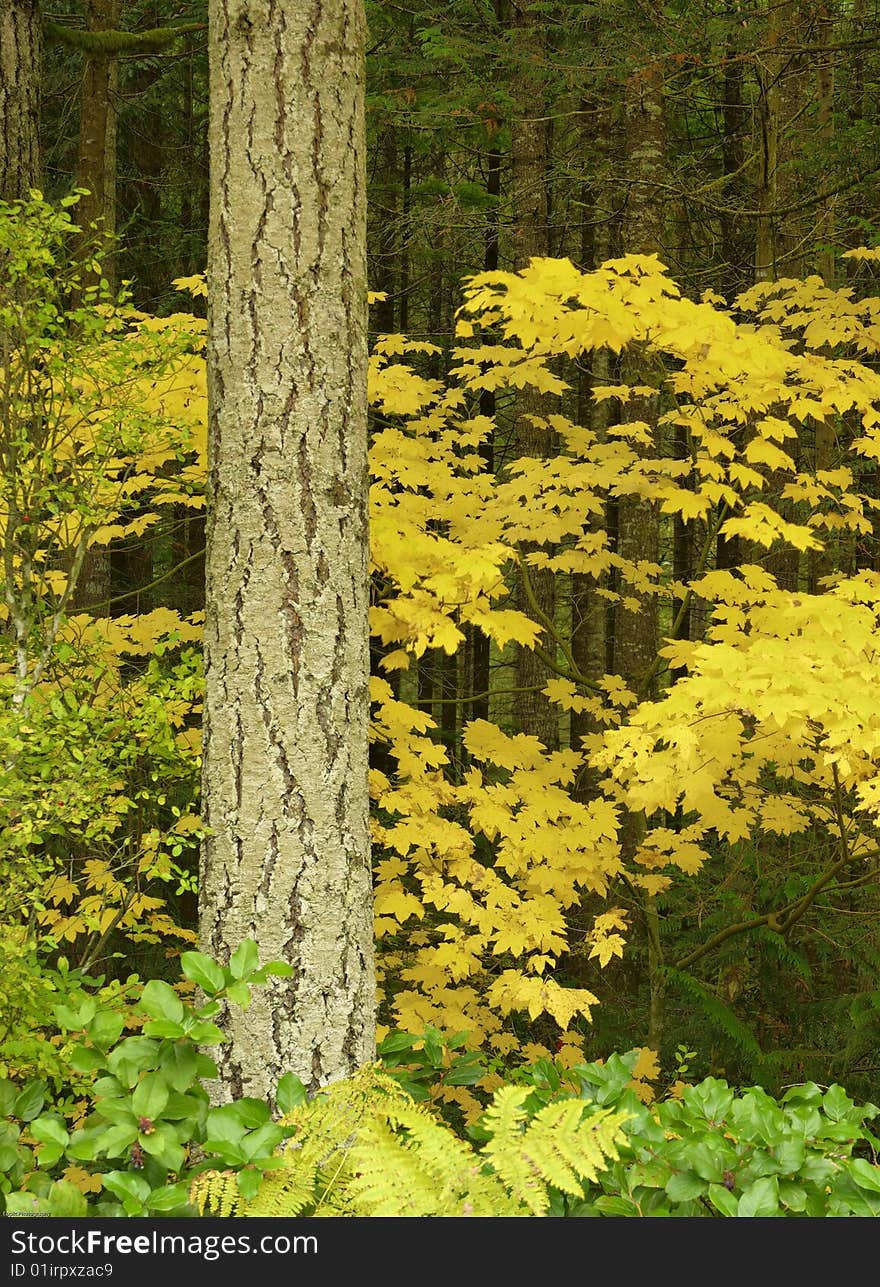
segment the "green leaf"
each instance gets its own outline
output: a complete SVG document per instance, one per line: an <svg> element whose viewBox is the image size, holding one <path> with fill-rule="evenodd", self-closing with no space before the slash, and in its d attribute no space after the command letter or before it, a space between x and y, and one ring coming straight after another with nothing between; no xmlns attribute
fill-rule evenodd
<svg viewBox="0 0 880 1287"><path fill-rule="evenodd" d="M202 1052L195 1052L196 1066L196 1076L202 1079L209 1080L215 1080L218 1076L218 1070L216 1062Z"/></svg>
<svg viewBox="0 0 880 1287"><path fill-rule="evenodd" d="M159 1117L167 1104L169 1095L169 1089L161 1072L150 1072L145 1075L135 1088L132 1095L132 1108L137 1117L143 1117L153 1120Z"/></svg>
<svg viewBox="0 0 880 1287"><path fill-rule="evenodd" d="M104 1143L107 1131L105 1126L97 1126L74 1131L66 1150L69 1158L85 1161L94 1161L98 1157L100 1148Z"/></svg>
<svg viewBox="0 0 880 1287"><path fill-rule="evenodd" d="M212 1140L237 1143L243 1137L247 1128L238 1115L235 1104L226 1104L210 1110L207 1117L206 1128L206 1134Z"/></svg>
<svg viewBox="0 0 880 1287"><path fill-rule="evenodd" d="M443 1079L446 1084L456 1086L476 1085L486 1074L487 1069L478 1051L473 1053L454 1059L450 1070Z"/></svg>
<svg viewBox="0 0 880 1287"><path fill-rule="evenodd" d="M118 1157L124 1155L137 1138L138 1134L136 1121L132 1120L130 1123L124 1122L112 1126L101 1134L96 1146L96 1151L90 1156L99 1156ZM76 1156L84 1156L81 1152Z"/></svg>
<svg viewBox="0 0 880 1287"><path fill-rule="evenodd" d="M161 1052L160 1068L169 1085L179 1092L187 1091L199 1075L198 1052L190 1042L176 1041ZM202 1074L210 1077L216 1073L214 1069L214 1073Z"/></svg>
<svg viewBox="0 0 880 1287"><path fill-rule="evenodd" d="M84 1026L80 1020L78 1011L66 1005L58 1004L53 1009L54 1017L59 1026L63 1029L76 1031Z"/></svg>
<svg viewBox="0 0 880 1287"><path fill-rule="evenodd" d="M48 1195L48 1214L55 1217L76 1218L86 1216L88 1212L87 1202L84 1194L69 1181L65 1180L58 1180L52 1186Z"/></svg>
<svg viewBox="0 0 880 1287"><path fill-rule="evenodd" d="M26 1192L19 1192L6 1194L6 1215L13 1215L19 1213L30 1216L47 1212L47 1206L32 1193Z"/></svg>
<svg viewBox="0 0 880 1287"><path fill-rule="evenodd" d="M81 1044L72 1048L68 1056L68 1062L74 1070L84 1073L94 1072L106 1067L106 1058L103 1053L90 1047Z"/></svg>
<svg viewBox="0 0 880 1287"><path fill-rule="evenodd" d="M670 1200L677 1203L689 1201L703 1194L706 1190L706 1183L702 1178L692 1173L686 1172L672 1175L665 1185L665 1191Z"/></svg>
<svg viewBox="0 0 880 1287"><path fill-rule="evenodd" d="M798 1173L805 1157L805 1141L798 1135L787 1135L774 1147L774 1154L778 1163L780 1171L794 1175Z"/></svg>
<svg viewBox="0 0 880 1287"><path fill-rule="evenodd" d="M24 1121L29 1122L36 1118L41 1112L45 1101L45 1086L41 1083L35 1082L30 1084L15 1098L12 1115Z"/></svg>
<svg viewBox="0 0 880 1287"><path fill-rule="evenodd" d="M13 1114L15 1101L19 1092L17 1086L7 1078L0 1078L0 1116L8 1116Z"/></svg>
<svg viewBox="0 0 880 1287"><path fill-rule="evenodd" d="M124 1016L109 1010L99 1010L94 1017L86 1026L86 1030L89 1036L96 1045L105 1049L117 1041L125 1026Z"/></svg>
<svg viewBox="0 0 880 1287"><path fill-rule="evenodd" d="M230 971L234 979L241 980L249 976L257 969L259 962L258 950L257 945L253 940L245 939L231 956L230 961Z"/></svg>
<svg viewBox="0 0 880 1287"><path fill-rule="evenodd" d="M179 1171L183 1164L185 1156L185 1150L176 1137L172 1129L165 1125L161 1125L149 1134L140 1134L138 1138L141 1146L148 1154L155 1158L170 1171Z"/></svg>
<svg viewBox="0 0 880 1287"><path fill-rule="evenodd" d="M738 1217L767 1217L779 1215L779 1189L777 1176L758 1178L745 1189L739 1199L736 1213Z"/></svg>
<svg viewBox="0 0 880 1287"><path fill-rule="evenodd" d="M839 1121L851 1115L855 1106L852 1101L841 1086L834 1084L825 1092L822 1102L822 1106L827 1116L833 1121Z"/></svg>
<svg viewBox="0 0 880 1287"><path fill-rule="evenodd" d="M389 1032L377 1047L377 1053L382 1057L402 1051L410 1051L420 1039L417 1035L403 1032Z"/></svg>
<svg viewBox="0 0 880 1287"><path fill-rule="evenodd" d="M130 1197L135 1199L143 1205L151 1195L151 1186L145 1178L133 1172L121 1171L109 1171L103 1175L103 1185L110 1192L121 1198Z"/></svg>
<svg viewBox="0 0 880 1287"><path fill-rule="evenodd" d="M263 1156L269 1156L285 1137L284 1128L274 1123L269 1123L245 1137L240 1144L247 1160L254 1160Z"/></svg>
<svg viewBox="0 0 880 1287"><path fill-rule="evenodd" d="M280 1078L276 1090L275 1100L278 1112L282 1114L289 1113L295 1108L306 1102L307 1098L307 1091L301 1079L293 1073L289 1072Z"/></svg>
<svg viewBox="0 0 880 1287"><path fill-rule="evenodd" d="M880 1192L880 1166L872 1165L864 1159L856 1158L848 1162L847 1170L861 1188L873 1191Z"/></svg>
<svg viewBox="0 0 880 1287"><path fill-rule="evenodd" d="M183 952L181 959L181 967L185 977L196 983L207 995L211 996L223 989L226 980L222 969L218 964L205 954L193 951Z"/></svg>
<svg viewBox="0 0 880 1287"><path fill-rule="evenodd" d="M168 1212L189 1206L189 1182L185 1181L154 1190L146 1204L149 1210L153 1211Z"/></svg>
<svg viewBox="0 0 880 1287"><path fill-rule="evenodd" d="M242 1097L231 1105L238 1120L248 1129L254 1129L263 1125L269 1121L271 1117L269 1105L263 1100L253 1097Z"/></svg>
<svg viewBox="0 0 880 1287"><path fill-rule="evenodd" d="M153 1019L166 1020L178 1025L182 1023L185 1011L181 999L171 986L164 981L153 979L146 983L138 1006Z"/></svg>
<svg viewBox="0 0 880 1287"><path fill-rule="evenodd" d="M33 1137L38 1141L55 1142L65 1147L70 1137L63 1121L58 1115L45 1114L38 1117L31 1122L28 1129Z"/></svg>
<svg viewBox="0 0 880 1287"><path fill-rule="evenodd" d="M709 1199L722 1216L733 1217L737 1215L738 1207L738 1201L735 1195L722 1185L714 1183L709 1186L707 1195Z"/></svg>
<svg viewBox="0 0 880 1287"><path fill-rule="evenodd" d="M66 1145L58 1143L50 1142L41 1146L37 1155L37 1163L40 1168L48 1170L55 1166L65 1152Z"/></svg>
<svg viewBox="0 0 880 1287"><path fill-rule="evenodd" d="M263 983L268 976L289 977L293 974L293 968L287 963L283 961L272 961L265 964L249 978L251 983Z"/></svg>
<svg viewBox="0 0 880 1287"><path fill-rule="evenodd" d="M154 1068L158 1062L159 1046L157 1042L149 1038L140 1036L132 1036L119 1043L107 1056L107 1065L113 1073L129 1086L133 1084L132 1071L138 1072Z"/></svg>
<svg viewBox="0 0 880 1287"><path fill-rule="evenodd" d="M792 1180L780 1179L779 1184L779 1191L780 1203L788 1209L798 1213L806 1210L807 1196L803 1187Z"/></svg>
<svg viewBox="0 0 880 1287"><path fill-rule="evenodd" d="M687 1161L691 1169L704 1179L716 1183L721 1182L725 1168L720 1150L705 1142L701 1142L687 1149Z"/></svg>
<svg viewBox="0 0 880 1287"><path fill-rule="evenodd" d="M116 1076L108 1075L100 1078L92 1085L91 1090L92 1097L97 1101L106 1098L116 1098L124 1094L125 1086Z"/></svg>
<svg viewBox="0 0 880 1287"><path fill-rule="evenodd" d="M251 1001L251 990L247 983L240 981L234 981L227 985L226 994L229 1000L243 1009L247 1009Z"/></svg>
<svg viewBox="0 0 880 1287"><path fill-rule="evenodd" d="M0 1173L4 1173L12 1170L21 1161L21 1155L18 1148L13 1144L0 1144Z"/></svg>
<svg viewBox="0 0 880 1287"><path fill-rule="evenodd" d="M194 1022L188 1031L188 1036L194 1041L201 1044L218 1044L228 1039L225 1033L215 1025L207 1020Z"/></svg>
<svg viewBox="0 0 880 1287"><path fill-rule="evenodd" d="M240 978L226 986L226 995L233 1004L241 1006L242 1010L246 1010L251 1003L251 988L247 986L247 983L242 983Z"/></svg>
<svg viewBox="0 0 880 1287"><path fill-rule="evenodd" d="M227 1166L236 1168L244 1164L247 1160L242 1149L239 1144L231 1140L212 1137L209 1134L204 1143L203 1148L207 1155L214 1155Z"/></svg>
<svg viewBox="0 0 880 1287"><path fill-rule="evenodd" d="M177 1040L186 1036L187 1032L183 1025L166 1019L148 1020L143 1027L143 1031L146 1036L172 1040Z"/></svg>
<svg viewBox="0 0 880 1287"><path fill-rule="evenodd" d="M107 1097L102 1099L97 1109L97 1115L114 1124L131 1124L137 1121L133 1111L130 1098L123 1095L117 1098Z"/></svg>
<svg viewBox="0 0 880 1287"><path fill-rule="evenodd" d="M237 1173L237 1185L242 1196L246 1201L254 1198L259 1190L262 1179L262 1175L260 1171L251 1167L245 1167Z"/></svg>
<svg viewBox="0 0 880 1287"><path fill-rule="evenodd" d="M631 1217L636 1217L640 1214L637 1206L632 1202L622 1196L612 1195L601 1195L595 1199L595 1206L604 1216Z"/></svg>

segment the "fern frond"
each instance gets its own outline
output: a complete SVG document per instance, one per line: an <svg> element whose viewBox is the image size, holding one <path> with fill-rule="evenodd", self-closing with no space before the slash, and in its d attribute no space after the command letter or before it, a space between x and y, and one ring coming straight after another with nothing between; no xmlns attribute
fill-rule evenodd
<svg viewBox="0 0 880 1287"><path fill-rule="evenodd" d="M351 1151L356 1173L350 1185L362 1214L384 1216L522 1215L495 1177L485 1173L480 1159L471 1148L418 1104L384 1106L381 1120L374 1119L365 1124L358 1145Z"/></svg>
<svg viewBox="0 0 880 1287"><path fill-rule="evenodd" d="M192 1185L192 1199L201 1213L247 1216L512 1216L545 1215L550 1205L549 1187L577 1196L617 1154L625 1112L614 1113L574 1098L551 1103L530 1118L526 1103L531 1092L528 1087L506 1086L498 1090L481 1120L490 1138L481 1151L461 1139L424 1104L416 1104L397 1082L372 1067L332 1085L282 1119L293 1133L277 1154L277 1165L263 1176L257 1195L246 1201L240 1197L235 1172L204 1172Z"/></svg>
<svg viewBox="0 0 880 1287"><path fill-rule="evenodd" d="M196 1207L200 1216L204 1216L206 1212L224 1218L235 1215L241 1201L236 1172L229 1170L222 1171L204 1171L194 1177L190 1186L189 1202Z"/></svg>
<svg viewBox="0 0 880 1287"><path fill-rule="evenodd" d="M556 1188L576 1196L582 1196L584 1181L595 1182L599 1171L606 1169L608 1161L618 1160L616 1144L621 1138L620 1128L628 1114L603 1109L584 1118L585 1107L579 1100L549 1104L540 1111L525 1133L522 1148L545 1179Z"/></svg>
<svg viewBox="0 0 880 1287"><path fill-rule="evenodd" d="M665 972L668 979L676 983L698 1001L710 1022L730 1037L738 1047L752 1059L756 1065L760 1065L764 1056L759 1043L753 1031L727 1006L698 980L689 974L667 966Z"/></svg>
<svg viewBox="0 0 880 1287"><path fill-rule="evenodd" d="M628 1115L624 1112L614 1113L608 1109L590 1113L590 1106L579 1100L572 1099L546 1105L532 1120L524 1132L520 1131L512 1105L504 1105L505 1111L493 1120L502 1123L482 1151L516 1200L524 1204L532 1215L545 1215L549 1205L548 1185L578 1197L583 1196L583 1181L595 1181L598 1171L606 1169L609 1160L617 1160L616 1145L622 1137L621 1127ZM490 1117L488 1113L483 1122L489 1127Z"/></svg>

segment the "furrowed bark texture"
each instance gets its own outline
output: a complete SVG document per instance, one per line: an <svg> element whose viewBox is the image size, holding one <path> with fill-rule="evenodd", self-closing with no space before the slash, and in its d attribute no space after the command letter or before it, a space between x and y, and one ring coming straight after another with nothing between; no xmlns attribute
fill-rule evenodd
<svg viewBox="0 0 880 1287"><path fill-rule="evenodd" d="M203 848L199 945L223 961L245 936L256 939L262 959L284 959L294 975L256 989L248 1011L233 1009L225 1021L233 1041L220 1050L220 1098L270 1093L279 1075L293 1070L312 1088L340 1078L374 1056L374 970L367 796L368 654L365 193L363 103L364 21L361 0L211 0L209 37L212 86L209 365L210 410L204 771L205 820L212 833Z"/></svg>
<svg viewBox="0 0 880 1287"><path fill-rule="evenodd" d="M42 40L41 16L38 0L3 0L0 4L0 199L10 201L26 197L29 189L38 186L40 173L39 148L39 86Z"/></svg>

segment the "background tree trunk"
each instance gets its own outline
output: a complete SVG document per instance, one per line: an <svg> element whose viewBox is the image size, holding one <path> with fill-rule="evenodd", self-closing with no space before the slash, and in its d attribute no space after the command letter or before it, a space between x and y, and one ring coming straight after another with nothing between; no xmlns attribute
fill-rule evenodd
<svg viewBox="0 0 880 1287"><path fill-rule="evenodd" d="M39 143L40 73L42 40L41 15L38 0L4 0L0 7L0 199L9 201L25 197L29 189L38 186L40 179Z"/></svg>
<svg viewBox="0 0 880 1287"><path fill-rule="evenodd" d="M367 814L368 641L367 636L365 144L363 112L365 24L360 0L319 0L307 9L270 0L212 0L210 9L212 209L210 234L209 425L204 816L211 833L204 846L200 891L200 939L204 950L224 959L245 936L256 939L262 957L289 961L294 975L259 990L251 1007L225 1017L231 1039L220 1055L221 1098L270 1093L279 1075L294 1070L312 1088L349 1074L375 1054L373 939Z"/></svg>
<svg viewBox="0 0 880 1287"><path fill-rule="evenodd" d="M511 123L511 150L512 254L514 271L528 266L530 258L549 255L548 224L548 137L545 104L541 76L543 45L539 13L534 5L525 4L515 12L514 31L518 67L512 92L516 114ZM559 741L559 711L541 691L551 674L532 649L519 647L516 654L514 712L517 726L525 733L538 737L547 748L556 749ZM543 458L555 454L551 435L533 424L531 417L548 413L548 399L533 389L524 388L516 395L515 457ZM542 616L552 621L555 613L555 578L551 571L529 568L527 574L537 612L530 604L522 585L518 607L538 622ZM551 655L555 653L555 641L545 630L539 642ZM523 546L523 555L539 547L529 544Z"/></svg>

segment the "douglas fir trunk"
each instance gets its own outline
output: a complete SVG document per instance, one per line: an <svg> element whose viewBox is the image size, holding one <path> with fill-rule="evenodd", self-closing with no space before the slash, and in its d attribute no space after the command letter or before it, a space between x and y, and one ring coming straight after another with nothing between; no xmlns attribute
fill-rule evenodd
<svg viewBox="0 0 880 1287"><path fill-rule="evenodd" d="M312 1088L350 1073L374 1054L374 983L367 783L368 668L368 577L366 435L366 317L363 56L365 33L361 0L317 0L309 6L274 0L211 0L211 170L209 398L210 414L204 771L204 818L209 829L201 871L201 948L224 960L244 937L256 938L262 959L285 959L294 975L257 989L248 1011L233 1010L225 1023L233 1041L220 1050L222 1097L269 1094L280 1074L293 1070Z"/></svg>

